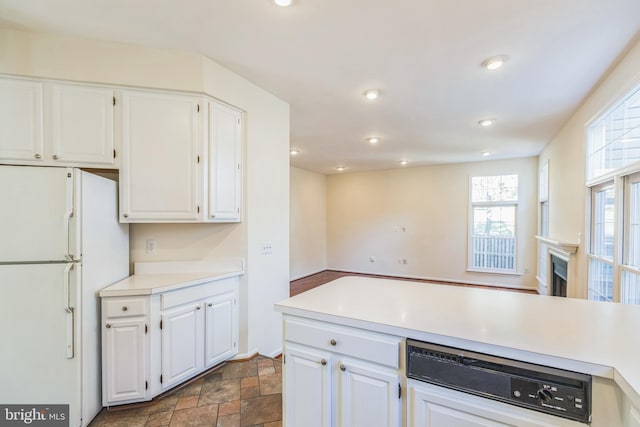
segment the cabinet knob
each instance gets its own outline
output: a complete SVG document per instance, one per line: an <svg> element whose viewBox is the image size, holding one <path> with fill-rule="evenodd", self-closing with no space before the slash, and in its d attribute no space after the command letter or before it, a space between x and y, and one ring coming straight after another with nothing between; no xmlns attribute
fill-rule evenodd
<svg viewBox="0 0 640 427"><path fill-rule="evenodd" d="M111 324L107 323L106 326L107 329L111 328Z"/></svg>
<svg viewBox="0 0 640 427"><path fill-rule="evenodd" d="M321 365L325 366L327 365L327 361L326 359L322 359L320 363L321 363Z"/></svg>
<svg viewBox="0 0 640 427"><path fill-rule="evenodd" d="M335 339L331 339L330 342L331 346L335 346L337 345L337 341Z"/></svg>
<svg viewBox="0 0 640 427"><path fill-rule="evenodd" d="M122 306L121 310L126 312L128 309L128 307L126 306Z"/></svg>
<svg viewBox="0 0 640 427"><path fill-rule="evenodd" d="M55 154L51 157L55 160L59 159L59 156Z"/></svg>
<svg viewBox="0 0 640 427"><path fill-rule="evenodd" d="M124 218L128 218L128 214L124 213L123 216Z"/></svg>
<svg viewBox="0 0 640 427"><path fill-rule="evenodd" d="M199 306L196 306L196 310L201 310L201 306L197 305Z"/></svg>
<svg viewBox="0 0 640 427"><path fill-rule="evenodd" d="M36 154L33 156L37 159L41 159L41 154Z"/></svg>
<svg viewBox="0 0 640 427"><path fill-rule="evenodd" d="M341 364L339 368L340 368L340 370L344 372L345 370L346 372L346 366L343 364Z"/></svg>
<svg viewBox="0 0 640 427"><path fill-rule="evenodd" d="M213 304L212 303L208 303L208 307L212 307Z"/></svg>

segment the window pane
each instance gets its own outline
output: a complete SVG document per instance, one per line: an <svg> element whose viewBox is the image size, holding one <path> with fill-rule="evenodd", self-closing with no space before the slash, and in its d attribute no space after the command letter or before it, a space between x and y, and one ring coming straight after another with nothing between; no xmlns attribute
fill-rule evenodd
<svg viewBox="0 0 640 427"><path fill-rule="evenodd" d="M590 258L589 265L589 288L588 297L590 300L605 301L612 301L613 297L613 269L611 264Z"/></svg>
<svg viewBox="0 0 640 427"><path fill-rule="evenodd" d="M640 275L624 270L622 277L621 300L622 303L631 304L640 304Z"/></svg>
<svg viewBox="0 0 640 427"><path fill-rule="evenodd" d="M629 208L628 212L629 216L628 245L628 255L627 264L640 269L640 182L635 182L630 185L630 193Z"/></svg>
<svg viewBox="0 0 640 427"><path fill-rule="evenodd" d="M587 130L587 151L588 155L587 170L588 177L592 179L625 167L640 160L640 87L635 87L626 97L596 120L590 124Z"/></svg>
<svg viewBox="0 0 640 427"><path fill-rule="evenodd" d="M597 191L594 196L593 217L593 229L591 253L607 259L613 260L614 246L614 227L615 213L614 209L615 193L613 187L610 187Z"/></svg>
<svg viewBox="0 0 640 427"><path fill-rule="evenodd" d="M515 271L515 206L494 206L490 207L473 207L472 267L478 269Z"/></svg>
<svg viewBox="0 0 640 427"><path fill-rule="evenodd" d="M549 205L548 201L540 203L540 236L549 236Z"/></svg>
<svg viewBox="0 0 640 427"><path fill-rule="evenodd" d="M479 177L472 177L472 202L513 201L517 201L518 197L518 174L512 175L487 176Z"/></svg>

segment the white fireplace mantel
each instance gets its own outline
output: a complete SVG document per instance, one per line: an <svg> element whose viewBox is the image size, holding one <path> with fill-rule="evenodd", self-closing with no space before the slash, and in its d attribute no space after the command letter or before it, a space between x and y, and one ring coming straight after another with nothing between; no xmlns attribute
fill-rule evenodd
<svg viewBox="0 0 640 427"><path fill-rule="evenodd" d="M557 250L560 250L568 255L572 255L576 253L580 243L574 243L559 241L548 237L536 235L535 238L544 243Z"/></svg>

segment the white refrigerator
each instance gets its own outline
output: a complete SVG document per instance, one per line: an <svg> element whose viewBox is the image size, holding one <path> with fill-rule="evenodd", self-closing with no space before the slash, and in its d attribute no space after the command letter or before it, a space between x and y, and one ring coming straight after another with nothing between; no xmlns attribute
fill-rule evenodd
<svg viewBox="0 0 640 427"><path fill-rule="evenodd" d="M115 181L73 168L14 166L0 166L0 404L70 404L69 426L86 426L101 409L100 310L98 290L129 276L129 252L128 225L118 223L117 185Z"/></svg>

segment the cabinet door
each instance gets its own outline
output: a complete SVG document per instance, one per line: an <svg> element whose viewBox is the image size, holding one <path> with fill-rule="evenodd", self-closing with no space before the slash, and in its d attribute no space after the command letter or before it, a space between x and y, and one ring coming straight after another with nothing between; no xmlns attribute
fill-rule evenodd
<svg viewBox="0 0 640 427"><path fill-rule="evenodd" d="M48 116L51 122L49 127L52 160L65 163L79 164L113 165L115 156L114 137L114 93L113 89L78 85L52 84L48 88Z"/></svg>
<svg viewBox="0 0 640 427"><path fill-rule="evenodd" d="M332 360L329 353L325 353L305 347L299 347L286 343L284 373L284 380L285 384L284 395L285 426L328 427L333 426L331 397L332 393L331 386L331 378Z"/></svg>
<svg viewBox="0 0 640 427"><path fill-rule="evenodd" d="M424 383L409 380L408 427L537 427L576 427L583 426L585 424L495 401Z"/></svg>
<svg viewBox="0 0 640 427"><path fill-rule="evenodd" d="M392 427L399 426L400 420L400 396L399 391L400 379L396 370L379 366L366 364L349 359L343 359L338 364L337 370L339 387L338 388L338 414L340 421L340 426L347 427L357 427L361 426L374 427Z"/></svg>
<svg viewBox="0 0 640 427"><path fill-rule="evenodd" d="M241 166L241 122L242 112L216 102L209 102L209 139L208 162L208 209L207 220L217 222L240 222L241 188L242 179Z"/></svg>
<svg viewBox="0 0 640 427"><path fill-rule="evenodd" d="M139 319L108 320L103 330L104 340L103 380L105 384L106 395L103 399L105 406L111 404L123 401L144 400L146 392L146 344L145 339L146 327L145 318Z"/></svg>
<svg viewBox="0 0 640 427"><path fill-rule="evenodd" d="M125 91L123 95L122 112L122 160L120 177L121 203L121 213L120 218L122 222L195 222L201 218L200 207L200 154L203 144L201 128L199 98L183 95L143 92Z"/></svg>
<svg viewBox="0 0 640 427"><path fill-rule="evenodd" d="M42 108L43 92L43 83L27 80L0 78L0 160L23 160L39 162L43 160L43 112Z"/></svg>
<svg viewBox="0 0 640 427"><path fill-rule="evenodd" d="M235 293L231 292L206 301L205 330L205 366L209 367L228 359L236 353L237 343L237 327L236 302Z"/></svg>
<svg viewBox="0 0 640 427"><path fill-rule="evenodd" d="M183 306L162 315L161 355L162 377L162 388L167 389L196 374L203 368L203 358L204 354L203 343L203 334L204 310L202 310L203 303L196 303Z"/></svg>

